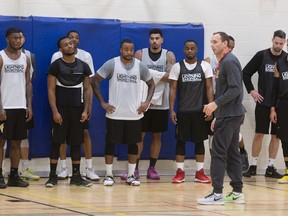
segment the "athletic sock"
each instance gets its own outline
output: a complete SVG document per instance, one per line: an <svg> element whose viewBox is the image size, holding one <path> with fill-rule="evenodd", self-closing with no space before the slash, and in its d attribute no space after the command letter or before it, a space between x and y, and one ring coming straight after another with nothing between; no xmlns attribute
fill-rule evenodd
<svg viewBox="0 0 288 216"><path fill-rule="evenodd" d="M257 166L258 157L252 157L251 160L251 165Z"/></svg>
<svg viewBox="0 0 288 216"><path fill-rule="evenodd" d="M150 163L149 167L155 167L157 160L157 158L151 158L150 156Z"/></svg>
<svg viewBox="0 0 288 216"><path fill-rule="evenodd" d="M86 159L86 167L88 168L92 168L92 159Z"/></svg>
<svg viewBox="0 0 288 216"><path fill-rule="evenodd" d="M80 168L80 164L72 164L72 173L73 175L79 173Z"/></svg>
<svg viewBox="0 0 288 216"><path fill-rule="evenodd" d="M112 170L113 164L105 164L106 170L106 176L110 176L113 177Z"/></svg>
<svg viewBox="0 0 288 216"><path fill-rule="evenodd" d="M198 171L202 169L203 169L204 165L204 163L202 162L196 162L196 167L197 171Z"/></svg>
<svg viewBox="0 0 288 216"><path fill-rule="evenodd" d="M184 168L184 162L176 162L176 165L177 169L181 169L183 172Z"/></svg>
<svg viewBox="0 0 288 216"><path fill-rule="evenodd" d="M268 160L268 166L274 166L275 160L276 159L270 158Z"/></svg>
<svg viewBox="0 0 288 216"><path fill-rule="evenodd" d="M134 164L128 163L128 176L134 175L134 172L136 167L136 163Z"/></svg>
<svg viewBox="0 0 288 216"><path fill-rule="evenodd" d="M28 168L28 160L22 160L22 170L27 170Z"/></svg>

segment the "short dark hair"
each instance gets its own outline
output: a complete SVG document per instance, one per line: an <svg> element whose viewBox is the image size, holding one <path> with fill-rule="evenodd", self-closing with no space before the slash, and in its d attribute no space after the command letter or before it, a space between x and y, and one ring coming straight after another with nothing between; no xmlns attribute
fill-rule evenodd
<svg viewBox="0 0 288 216"><path fill-rule="evenodd" d="M184 43L184 47L186 44L186 43L190 42L195 43L196 46L198 46L196 40L191 39L187 39Z"/></svg>
<svg viewBox="0 0 288 216"><path fill-rule="evenodd" d="M227 47L229 43L229 36L224 32L218 31L220 32L216 32L212 34L214 35L219 34L221 38L222 43L223 42L227 41Z"/></svg>
<svg viewBox="0 0 288 216"><path fill-rule="evenodd" d="M133 41L130 39L124 39L121 41L120 48L122 48L123 44L126 43L133 44L134 45Z"/></svg>
<svg viewBox="0 0 288 216"><path fill-rule="evenodd" d="M152 30L151 28L149 35L154 34L160 34L161 37L163 37L163 35L162 31L158 28L153 28Z"/></svg>
<svg viewBox="0 0 288 216"><path fill-rule="evenodd" d="M274 32L273 37L273 38L278 37L284 39L286 39L286 33L285 32L281 30L278 30Z"/></svg>
<svg viewBox="0 0 288 216"><path fill-rule="evenodd" d="M70 30L66 35L68 38L71 32L72 33L77 33L78 35L79 36L80 36L79 32L75 30Z"/></svg>
<svg viewBox="0 0 288 216"><path fill-rule="evenodd" d="M229 37L229 42L232 41L236 42L235 41L235 40L231 35L227 36Z"/></svg>
<svg viewBox="0 0 288 216"><path fill-rule="evenodd" d="M57 41L57 47L60 48L61 48L61 41L67 38L70 39L68 36L64 36L60 37Z"/></svg>
<svg viewBox="0 0 288 216"><path fill-rule="evenodd" d="M14 28L10 28L8 29L7 30L5 36L6 38L10 36L11 34L15 33L19 33L22 31L20 29Z"/></svg>

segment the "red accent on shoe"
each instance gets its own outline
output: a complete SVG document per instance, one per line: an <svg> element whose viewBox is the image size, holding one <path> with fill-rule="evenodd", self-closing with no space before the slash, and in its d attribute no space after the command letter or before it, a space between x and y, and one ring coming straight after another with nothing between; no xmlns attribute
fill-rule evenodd
<svg viewBox="0 0 288 216"><path fill-rule="evenodd" d="M196 171L195 178L194 182L195 181L196 182L207 183L211 183L211 179L207 177L204 173L203 167L202 169L201 169L198 171Z"/></svg>
<svg viewBox="0 0 288 216"><path fill-rule="evenodd" d="M185 182L185 173L182 169L178 168L176 172L176 176L173 178L172 179L172 183L180 183Z"/></svg>

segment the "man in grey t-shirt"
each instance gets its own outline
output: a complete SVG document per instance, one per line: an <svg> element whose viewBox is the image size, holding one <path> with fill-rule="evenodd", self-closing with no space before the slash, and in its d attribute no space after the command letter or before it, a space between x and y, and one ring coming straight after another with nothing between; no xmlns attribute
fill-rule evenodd
<svg viewBox="0 0 288 216"><path fill-rule="evenodd" d="M114 180L112 170L115 143L128 143L128 176L126 180L126 183L133 186L139 186L140 182L134 176L138 151L137 143L141 141L141 119L144 113L147 109L154 93L155 85L148 69L143 63L133 57L134 51L134 45L132 41L128 39L126 39L121 42L120 52L121 56L109 60L97 71L96 75L92 78L91 83L94 93L101 105L106 111L106 136L105 153L106 175L103 182L104 186L111 186L114 184ZM106 78L109 78L109 101L106 103L101 93L99 85L101 81ZM144 102L142 101L141 80L142 80L148 85L148 93Z"/></svg>

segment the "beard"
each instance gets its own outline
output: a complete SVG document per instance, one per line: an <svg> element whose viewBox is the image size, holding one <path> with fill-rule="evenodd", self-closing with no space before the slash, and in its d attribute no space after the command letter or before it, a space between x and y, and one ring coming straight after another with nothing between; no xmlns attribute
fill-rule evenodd
<svg viewBox="0 0 288 216"><path fill-rule="evenodd" d="M282 49L277 47L278 48L275 48L273 47L274 52L278 53L282 51Z"/></svg>
<svg viewBox="0 0 288 216"><path fill-rule="evenodd" d="M130 61L131 60L133 56L131 55L125 55L127 56L122 56L123 58L124 59L128 61Z"/></svg>
<svg viewBox="0 0 288 216"><path fill-rule="evenodd" d="M70 53L71 52L69 52L65 53L66 56L70 56L74 55L74 52Z"/></svg>

